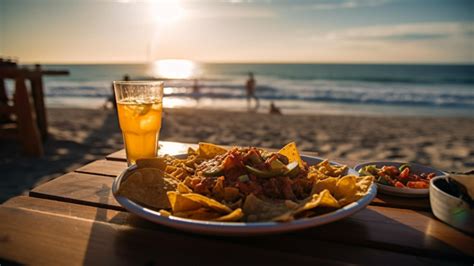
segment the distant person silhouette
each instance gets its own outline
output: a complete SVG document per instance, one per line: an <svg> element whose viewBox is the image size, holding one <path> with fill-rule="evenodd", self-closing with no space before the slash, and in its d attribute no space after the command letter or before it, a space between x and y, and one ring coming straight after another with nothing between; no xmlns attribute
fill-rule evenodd
<svg viewBox="0 0 474 266"><path fill-rule="evenodd" d="M276 107L276 106L273 101L270 104L270 114L282 115L282 112L281 112L280 108Z"/></svg>
<svg viewBox="0 0 474 266"><path fill-rule="evenodd" d="M252 98L256 101L255 110L259 108L259 100L256 96L255 91L256 93L256 81L252 72L249 72L249 77L246 83L247 102L247 106L250 111L251 100Z"/></svg>
<svg viewBox="0 0 474 266"><path fill-rule="evenodd" d="M194 81L192 89L192 96L196 101L196 105L199 101L200 95L200 87L198 81L198 79L194 79Z"/></svg>
<svg viewBox="0 0 474 266"><path fill-rule="evenodd" d="M111 86L112 94L107 100L104 104L104 109L109 109L110 107L111 104L116 111L117 108L117 104L115 98L115 94L113 82ZM126 74L125 73L122 80L125 81L129 81L130 79L128 75Z"/></svg>

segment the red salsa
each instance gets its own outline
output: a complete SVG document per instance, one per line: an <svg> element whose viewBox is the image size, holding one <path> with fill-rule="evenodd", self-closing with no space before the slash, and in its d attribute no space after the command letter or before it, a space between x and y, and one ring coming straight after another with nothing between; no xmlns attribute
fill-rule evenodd
<svg viewBox="0 0 474 266"><path fill-rule="evenodd" d="M433 173L413 173L408 164L404 164L398 168L394 166L385 166L378 168L374 165L369 165L365 166L358 171L362 175L371 175L375 177L375 181L380 184L385 185L401 188L405 188L406 187L416 189L425 189L429 188L429 184L431 179L437 174Z"/></svg>

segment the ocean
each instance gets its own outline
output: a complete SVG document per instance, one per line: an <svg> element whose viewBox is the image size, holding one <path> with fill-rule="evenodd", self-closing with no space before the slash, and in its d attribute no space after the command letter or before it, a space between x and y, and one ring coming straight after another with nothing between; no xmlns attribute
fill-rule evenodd
<svg viewBox="0 0 474 266"><path fill-rule="evenodd" d="M43 69L66 69L70 71L70 76L50 76L45 78L46 104L50 107L62 106L92 108L101 108L106 100L111 94L111 81L121 79L126 73L133 80L165 78L165 93L164 106L169 108L182 107L240 110L246 110L247 104L244 86L249 72L254 72L257 84L257 95L261 102L259 112L268 112L271 101L285 113L331 114L391 116L431 116L474 117L474 65L412 65L390 64L383 65L369 64L199 64L186 61L149 64L78 65L43 65ZM193 93L194 78L198 81L199 93Z"/></svg>

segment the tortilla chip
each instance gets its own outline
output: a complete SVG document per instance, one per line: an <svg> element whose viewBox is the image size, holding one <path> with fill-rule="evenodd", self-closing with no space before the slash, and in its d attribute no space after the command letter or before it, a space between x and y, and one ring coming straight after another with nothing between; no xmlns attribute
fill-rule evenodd
<svg viewBox="0 0 474 266"><path fill-rule="evenodd" d="M163 171L167 170L166 169L167 164L165 158L159 157L155 158L149 158L137 159L136 162L138 168L154 168Z"/></svg>
<svg viewBox="0 0 474 266"><path fill-rule="evenodd" d="M357 193L356 177L352 175L348 175L341 178L337 181L336 188L334 195L337 199L354 197L353 196Z"/></svg>
<svg viewBox="0 0 474 266"><path fill-rule="evenodd" d="M253 194L249 194L246 198L242 209L245 215L246 220L250 222L263 221L267 221L279 216L291 210L292 210L290 206L284 202L270 201L265 201L257 197Z"/></svg>
<svg viewBox="0 0 474 266"><path fill-rule="evenodd" d="M285 213L273 219L275 221L284 222L293 220L297 215L304 213L317 207L339 208L340 206L337 200L332 196L328 190L324 190L319 194L314 194L302 203L299 207L295 209Z"/></svg>
<svg viewBox="0 0 474 266"><path fill-rule="evenodd" d="M181 182L179 183L178 183L177 187L177 191L182 194L190 193L194 192L191 189L182 182Z"/></svg>
<svg viewBox="0 0 474 266"><path fill-rule="evenodd" d="M197 193L189 193L187 194L182 194L182 196L186 198L196 202L200 204L203 206L221 213L231 213L232 211L229 207L215 200Z"/></svg>
<svg viewBox="0 0 474 266"><path fill-rule="evenodd" d="M118 194L138 203L151 207L159 209L167 208L171 207L170 203L166 194L169 191L175 191L177 186L178 182L172 178L163 177L164 173L154 168L142 168L134 171L121 183Z"/></svg>
<svg viewBox="0 0 474 266"><path fill-rule="evenodd" d="M179 193L174 191L168 191L167 194L173 213L180 212L184 212L198 209L202 207L202 204L199 203L187 198L182 196L183 195Z"/></svg>
<svg viewBox="0 0 474 266"><path fill-rule="evenodd" d="M198 154L196 153L198 152L191 147L189 147L187 152L188 156L194 155Z"/></svg>
<svg viewBox="0 0 474 266"><path fill-rule="evenodd" d="M367 194L368 191L371 185L373 184L374 180L374 176L360 176L356 178L357 181L357 185L358 189L357 193L360 193L364 195Z"/></svg>
<svg viewBox="0 0 474 266"><path fill-rule="evenodd" d="M214 144L202 142L200 142L199 145L198 151L199 157L209 159L215 157L215 156L223 154L227 152L227 149L224 148Z"/></svg>
<svg viewBox="0 0 474 266"><path fill-rule="evenodd" d="M243 216L244 215L242 211L243 210L239 208L226 215L219 217L213 220L216 221L222 221L229 222L236 221L240 220Z"/></svg>
<svg viewBox="0 0 474 266"><path fill-rule="evenodd" d="M367 195L369 189L373 181L373 176L368 176L358 177L352 176L344 180L339 184L339 188L338 195L344 197L338 198L338 200L341 206L344 206L351 203L356 201Z"/></svg>
<svg viewBox="0 0 474 266"><path fill-rule="evenodd" d="M324 190L319 194L314 194L301 206L296 210L294 211L294 215L307 210L313 209L319 206L324 207L340 208L339 207L339 205L337 201L331 194L328 190Z"/></svg>
<svg viewBox="0 0 474 266"><path fill-rule="evenodd" d="M304 167L303 162L300 156L300 154L296 146L295 142L290 142L292 143L289 143L281 149L278 153L287 157L290 163L291 162L297 161L299 165L299 167L303 168Z"/></svg>
<svg viewBox="0 0 474 266"><path fill-rule="evenodd" d="M356 192L351 196L347 196L341 199L339 199L340 206L344 206L351 203L356 201L367 195L368 191L370 187L373 182L374 178L373 176L363 176L361 177L356 177L356 182L357 180L356 187Z"/></svg>
<svg viewBox="0 0 474 266"><path fill-rule="evenodd" d="M338 181L338 178L332 177L328 177L330 178L316 180L314 181L313 186L311 193L311 195L320 193L324 190L326 189L329 190L330 193L334 195L334 194L336 190L336 185Z"/></svg>
<svg viewBox="0 0 474 266"><path fill-rule="evenodd" d="M324 176L335 177L340 177L345 173L347 172L348 167L345 165L340 165L340 166L328 163L330 162L327 159L323 161L314 166L310 167L310 175L312 171L313 172L316 172L323 175L323 177L324 179L325 177Z"/></svg>
<svg viewBox="0 0 474 266"><path fill-rule="evenodd" d="M199 209L182 212L179 212L173 213L173 216L184 218L200 220L213 220L220 217L222 215L218 213L207 208L199 208Z"/></svg>
<svg viewBox="0 0 474 266"><path fill-rule="evenodd" d="M321 180L329 178L330 176L327 175L314 168L314 166L311 166L309 169L308 175L307 178L314 181L319 180Z"/></svg>

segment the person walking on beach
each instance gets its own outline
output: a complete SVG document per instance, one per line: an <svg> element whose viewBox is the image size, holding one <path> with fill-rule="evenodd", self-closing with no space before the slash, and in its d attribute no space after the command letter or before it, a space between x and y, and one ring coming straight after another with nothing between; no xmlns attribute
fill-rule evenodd
<svg viewBox="0 0 474 266"><path fill-rule="evenodd" d="M255 91L256 93L256 82L254 78L254 76L252 72L249 72L249 77L246 83L247 102L247 106L250 111L251 98L252 100L252 98L256 101L255 110L259 108L259 100L256 96Z"/></svg>
<svg viewBox="0 0 474 266"><path fill-rule="evenodd" d="M198 79L196 78L193 83L192 90L192 95L196 102L196 104L198 104L200 96L200 86L198 82Z"/></svg>

